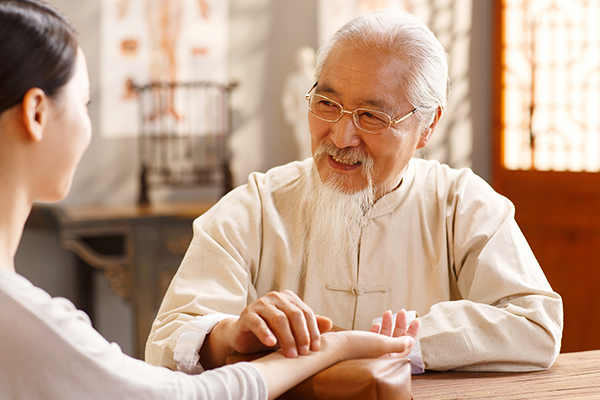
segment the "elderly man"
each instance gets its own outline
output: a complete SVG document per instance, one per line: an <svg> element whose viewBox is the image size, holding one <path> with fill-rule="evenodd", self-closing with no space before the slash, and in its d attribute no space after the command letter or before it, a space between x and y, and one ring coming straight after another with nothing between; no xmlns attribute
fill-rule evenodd
<svg viewBox="0 0 600 400"><path fill-rule="evenodd" d="M146 357L149 362L192 373L222 364L232 352L251 352L278 345L289 358L319 349L319 332L330 328L328 318L340 328L370 330L373 318L390 309L414 309L420 317L407 328L402 311L394 333L386 320L386 334L419 336L411 358L413 369L499 371L524 371L548 368L559 353L562 330L562 303L559 295L553 292L514 219L514 206L467 169L455 170L437 162L413 158L416 151L426 147L444 110L447 87L447 59L441 44L423 24L408 14L385 11L359 16L340 29L317 55L316 82L307 95L313 158L250 175L248 184L234 190L194 223L194 239L160 309L147 344Z"/></svg>

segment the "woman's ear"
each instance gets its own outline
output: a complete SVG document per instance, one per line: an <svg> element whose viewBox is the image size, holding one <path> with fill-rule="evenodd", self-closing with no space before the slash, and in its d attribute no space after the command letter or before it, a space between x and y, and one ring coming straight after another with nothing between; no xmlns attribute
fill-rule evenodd
<svg viewBox="0 0 600 400"><path fill-rule="evenodd" d="M49 100L44 91L38 88L31 88L26 93L22 102L23 116L23 122L31 140L38 142L42 140L44 130L48 116L48 104Z"/></svg>
<svg viewBox="0 0 600 400"><path fill-rule="evenodd" d="M436 127L443 114L443 107L439 106L435 113L434 119L430 126L422 133L417 149L420 149L426 147L428 143L431 138Z"/></svg>

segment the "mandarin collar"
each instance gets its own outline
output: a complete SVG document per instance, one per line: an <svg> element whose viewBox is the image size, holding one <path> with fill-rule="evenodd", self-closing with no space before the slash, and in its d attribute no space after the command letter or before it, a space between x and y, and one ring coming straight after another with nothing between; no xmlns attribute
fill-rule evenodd
<svg viewBox="0 0 600 400"><path fill-rule="evenodd" d="M408 164L402 178L400 185L396 188L379 199L367 213L367 218L372 219L391 213L405 200L408 195L409 190L414 181L415 171L414 159L411 159Z"/></svg>

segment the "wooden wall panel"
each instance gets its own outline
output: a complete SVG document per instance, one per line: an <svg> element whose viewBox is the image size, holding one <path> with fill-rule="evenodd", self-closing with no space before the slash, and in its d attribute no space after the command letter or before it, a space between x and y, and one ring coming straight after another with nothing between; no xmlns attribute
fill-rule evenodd
<svg viewBox="0 0 600 400"><path fill-rule="evenodd" d="M563 297L565 321L562 346L562 352L590 350L600 348L600 260L600 174L528 171L505 171L496 175L495 184L497 190L512 200L516 208L516 219L554 290Z"/></svg>

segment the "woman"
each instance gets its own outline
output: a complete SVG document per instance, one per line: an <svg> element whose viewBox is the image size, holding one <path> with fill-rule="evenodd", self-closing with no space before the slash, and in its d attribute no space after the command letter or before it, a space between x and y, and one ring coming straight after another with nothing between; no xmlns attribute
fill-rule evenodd
<svg viewBox="0 0 600 400"><path fill-rule="evenodd" d="M91 325L88 317L66 299L54 299L15 272L14 259L24 225L34 201L51 202L60 200L68 193L76 166L91 139L91 125L87 112L89 85L85 58L75 39L74 30L65 19L52 8L38 0L0 0L0 143L0 399L83 399L154 398L219 399L227 398L252 399L274 398L311 375L341 360L352 358L376 357L389 353L408 354L413 344L419 324L413 324L407 333L403 312L396 327L392 327L390 311L385 314L381 335L368 332L327 333L322 335L320 350L297 358L285 358L278 351L251 363L243 362L197 375L188 375L153 366L124 355L116 344L108 343Z"/></svg>

